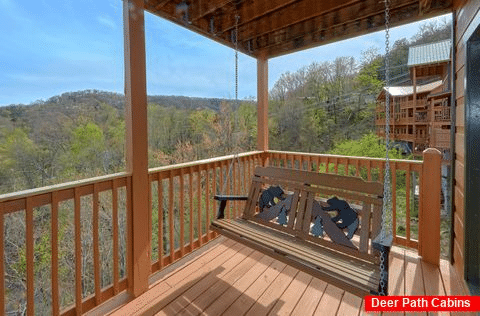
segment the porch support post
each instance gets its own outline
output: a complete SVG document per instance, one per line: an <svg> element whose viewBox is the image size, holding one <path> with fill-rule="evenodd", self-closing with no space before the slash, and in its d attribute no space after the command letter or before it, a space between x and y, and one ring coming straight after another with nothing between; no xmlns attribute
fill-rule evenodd
<svg viewBox="0 0 480 316"><path fill-rule="evenodd" d="M262 54L257 60L257 101L258 105L257 120L257 149L261 151L268 151L268 60L266 54Z"/></svg>
<svg viewBox="0 0 480 316"><path fill-rule="evenodd" d="M413 144L412 148L415 153L416 141L416 119L417 99L417 91L416 72L416 66L414 66L413 69ZM408 129L407 132L408 134Z"/></svg>
<svg viewBox="0 0 480 316"><path fill-rule="evenodd" d="M440 228L441 172L441 162L442 156L439 150L434 148L427 148L423 153L423 168L421 184L421 190L422 204L419 221L419 255L421 255L423 261L439 266L440 258Z"/></svg>
<svg viewBox="0 0 480 316"><path fill-rule="evenodd" d="M147 115L146 68L144 21L144 0L123 0L125 67L125 96L126 100L125 107L126 135L126 169L131 175L131 187L129 199L130 203L127 218L127 260L128 290L135 298L148 289L148 279L150 272L150 229L149 206L148 151Z"/></svg>

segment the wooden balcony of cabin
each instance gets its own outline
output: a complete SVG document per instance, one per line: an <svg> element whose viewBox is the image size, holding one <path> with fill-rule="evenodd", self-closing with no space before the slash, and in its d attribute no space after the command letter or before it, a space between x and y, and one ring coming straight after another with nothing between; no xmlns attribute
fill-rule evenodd
<svg viewBox="0 0 480 316"><path fill-rule="evenodd" d="M318 313L323 315L344 314L355 315L362 312L362 299L241 245L217 236L208 226L218 207L211 197L217 192L229 194L245 194L255 165L268 165L361 177L365 179L383 181L385 159L270 151L258 151L152 169L148 173L148 231L135 231L132 222L136 218L132 210L132 175L124 173L89 179L0 196L0 252L5 252L5 239L11 221L23 221L25 229L19 252L24 254L24 271L25 287L20 297L12 297L6 272L19 264L15 258L0 261L0 275L5 276L0 287L1 308L8 313L13 304L22 304L32 315L41 304L55 315L105 314L124 315L157 313L171 315L183 314L236 315L246 313L257 315L292 313L302 315ZM392 204L394 247L391 253L390 293L396 295L424 295L466 294L465 289L448 262L440 259L440 193L430 189L432 181L440 182L440 164L427 157L424 161L392 160L390 166L392 173ZM40 276L35 271L39 253L38 244L45 237L52 256L46 259L51 267L47 288L38 285ZM148 277L148 290L134 299L127 290L140 270ZM139 262L134 259L135 237L142 234L147 242L143 249L148 253L149 262ZM59 244L70 243L72 251L67 265L59 256ZM239 200L228 207L226 217L235 217L241 215L242 205ZM40 219L50 221L50 233L43 237L37 224ZM415 195L411 183L421 183L418 204L409 203ZM69 229L74 231L73 240L65 240L64 232ZM67 271L71 277L67 280L59 279L59 271ZM93 234L86 235L87 226ZM431 201L439 206L432 208Z"/></svg>
<svg viewBox="0 0 480 316"><path fill-rule="evenodd" d="M444 106L440 107L436 107L434 108L433 119L434 122L444 122L449 123L451 120L451 108L448 106Z"/></svg>

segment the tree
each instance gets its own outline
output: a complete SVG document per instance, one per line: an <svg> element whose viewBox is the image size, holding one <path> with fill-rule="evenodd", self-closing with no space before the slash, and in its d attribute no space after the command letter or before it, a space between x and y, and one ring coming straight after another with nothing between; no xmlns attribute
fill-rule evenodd
<svg viewBox="0 0 480 316"><path fill-rule="evenodd" d="M346 140L342 142L337 143L334 148L329 152L332 154L336 154L340 155L362 157L381 158L385 157L386 153L385 145L382 139L372 133L368 133L363 136L360 140ZM395 158L400 159L405 157L395 149L390 149L389 154L390 158Z"/></svg>
<svg viewBox="0 0 480 316"><path fill-rule="evenodd" d="M382 59L377 47L372 47L367 50L362 52L362 59L359 73L358 74L357 79L359 86L360 91L364 92L369 94L376 95L380 92L383 85L382 81L379 77L379 71L382 65Z"/></svg>
<svg viewBox="0 0 480 316"><path fill-rule="evenodd" d="M98 172L98 169L104 169L105 138L102 130L99 126L92 122L90 122L84 125L76 127L73 131L70 145L70 149L66 154L64 162L67 167L66 171L69 173L84 174L90 174Z"/></svg>

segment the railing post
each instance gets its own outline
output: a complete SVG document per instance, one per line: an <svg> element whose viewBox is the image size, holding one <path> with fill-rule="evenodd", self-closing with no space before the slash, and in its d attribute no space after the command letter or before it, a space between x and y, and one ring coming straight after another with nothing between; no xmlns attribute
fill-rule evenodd
<svg viewBox="0 0 480 316"><path fill-rule="evenodd" d="M264 53L257 60L257 101L258 105L257 120L257 150L264 151L268 150L268 60Z"/></svg>
<svg viewBox="0 0 480 316"><path fill-rule="evenodd" d="M125 0L123 8L125 61L125 95L126 147L126 169L131 175L130 206L127 221L128 226L127 235L128 246L127 251L128 290L135 298L148 290L148 279L150 272L150 244L149 189L148 166L147 100L146 87L146 72L144 6L144 0Z"/></svg>
<svg viewBox="0 0 480 316"><path fill-rule="evenodd" d="M424 261L438 266L440 258L440 224L441 180L441 154L439 150L434 148L427 148L423 153L423 164L421 186L420 203L422 203L421 211L419 215L419 254Z"/></svg>

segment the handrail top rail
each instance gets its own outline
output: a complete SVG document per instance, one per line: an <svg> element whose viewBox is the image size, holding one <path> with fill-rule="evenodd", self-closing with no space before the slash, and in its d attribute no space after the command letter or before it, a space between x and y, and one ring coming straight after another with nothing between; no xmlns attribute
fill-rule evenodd
<svg viewBox="0 0 480 316"><path fill-rule="evenodd" d="M241 153L237 155L228 155L217 157L205 159L182 163L164 166L154 168L150 168L148 171L149 174L165 171L178 169L197 166L202 165L218 162L230 160L236 157L240 158L245 157L256 155L264 153L264 151L251 151L249 152Z"/></svg>
<svg viewBox="0 0 480 316"><path fill-rule="evenodd" d="M37 188L8 193L0 195L0 203L12 200L48 193L55 191L63 190L81 186L89 185L100 182L108 181L120 178L131 176L127 171L113 174L78 180ZM297 152L270 150L265 151L252 151L238 154L239 158L251 156L266 153L275 154L298 155L316 157L334 158L343 159L355 159L367 161L376 161L381 162L386 160L383 158L377 158L337 155ZM237 155L226 155L224 156L177 164L148 169L148 173L151 174L159 172L197 166L219 162L233 159ZM391 159L392 162L407 163L421 166L423 162L403 159Z"/></svg>
<svg viewBox="0 0 480 316"><path fill-rule="evenodd" d="M368 157L350 156L341 155L327 154L322 154L312 153L296 152L282 151L272 150L268 150L267 153L283 154L292 155L299 155L316 157L320 156L321 157L329 158L348 159L369 160L382 162L380 161L385 161L385 158L376 158ZM422 165L423 161L418 160L396 159L390 159L391 162L408 163L418 165Z"/></svg>
<svg viewBox="0 0 480 316"><path fill-rule="evenodd" d="M121 172L113 174L72 181L48 186L31 189L24 190L0 195L0 203L24 198L48 193L56 191L64 190L93 184L101 182L109 181L121 178L125 178L131 176L131 174L126 172Z"/></svg>

